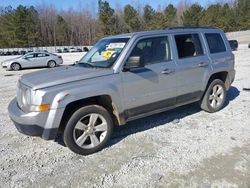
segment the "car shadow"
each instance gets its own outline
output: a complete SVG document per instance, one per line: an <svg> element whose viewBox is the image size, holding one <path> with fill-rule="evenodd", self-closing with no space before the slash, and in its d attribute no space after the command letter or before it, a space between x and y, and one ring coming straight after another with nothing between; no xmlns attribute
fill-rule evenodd
<svg viewBox="0 0 250 188"><path fill-rule="evenodd" d="M116 144L121 141L125 138L130 135L149 130L156 127L172 122L172 123L177 124L183 118L197 113L201 111L201 109L198 102L194 103L182 106L168 111L153 115L143 118L126 123L126 125L122 126L116 126L114 127L114 131L108 146L111 146ZM227 91L227 95L224 108L232 101L239 96L240 92L236 87L232 86L231 86L229 90ZM65 146L64 141L63 143L62 135L55 140L58 144Z"/></svg>
<svg viewBox="0 0 250 188"><path fill-rule="evenodd" d="M172 123L177 124L181 119L190 115L192 115L201 111L201 109L199 105L199 103L194 103L186 105L171 110L154 115L150 116L140 119L129 122L126 125L122 126L115 126L113 135L110 142L109 141L109 146L111 146L119 142L128 136L136 133L146 131L153 128L172 122ZM225 102L224 108L232 101L239 96L240 92L236 87L232 86L231 86L229 90L227 92L227 96Z"/></svg>

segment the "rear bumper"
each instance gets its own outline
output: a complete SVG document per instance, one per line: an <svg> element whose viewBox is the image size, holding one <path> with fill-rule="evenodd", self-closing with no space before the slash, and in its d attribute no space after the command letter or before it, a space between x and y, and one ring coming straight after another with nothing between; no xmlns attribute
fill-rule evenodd
<svg viewBox="0 0 250 188"><path fill-rule="evenodd" d="M31 136L38 136L46 140L48 140L55 139L57 135L58 129L60 122L61 114L60 110L56 111L57 110L51 110L43 112L30 112L26 113L24 112L18 107L16 98L9 103L8 110L10 118L14 123L18 131L24 134Z"/></svg>

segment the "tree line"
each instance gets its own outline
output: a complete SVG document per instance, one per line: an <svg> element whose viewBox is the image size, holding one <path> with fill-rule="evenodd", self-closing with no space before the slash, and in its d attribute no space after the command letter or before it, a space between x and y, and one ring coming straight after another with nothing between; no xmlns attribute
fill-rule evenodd
<svg viewBox="0 0 250 188"><path fill-rule="evenodd" d="M8 7L0 7L0 48L23 47L29 47L63 45L71 46L72 45L93 45L99 38L110 35L138 31L163 29L168 27L183 26L209 26L221 28L226 32L250 29L250 0L236 0L229 3L218 3L203 7L197 3L193 4L184 3L180 3L176 6L170 4L163 8L155 9L149 5L140 8L127 5L122 8L112 8L108 2L104 0L98 0L98 12L94 14L93 5L77 11L70 8L68 11L58 11L55 7L46 5L34 7L35 6L26 7L21 5L16 8Z"/></svg>

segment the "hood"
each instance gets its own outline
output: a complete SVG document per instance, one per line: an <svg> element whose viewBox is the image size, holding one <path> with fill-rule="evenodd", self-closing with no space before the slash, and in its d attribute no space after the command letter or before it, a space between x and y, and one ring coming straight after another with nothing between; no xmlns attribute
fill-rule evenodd
<svg viewBox="0 0 250 188"><path fill-rule="evenodd" d="M3 62L2 60L2 63L6 63L16 60L20 58L20 56L18 56L18 57L4 60Z"/></svg>
<svg viewBox="0 0 250 188"><path fill-rule="evenodd" d="M114 71L112 69L96 68L87 68L79 66L75 65L77 66L65 66L39 71L27 74L22 76L20 80L22 83L30 87L34 90L49 87L58 85L70 82L78 81L102 76L113 74Z"/></svg>

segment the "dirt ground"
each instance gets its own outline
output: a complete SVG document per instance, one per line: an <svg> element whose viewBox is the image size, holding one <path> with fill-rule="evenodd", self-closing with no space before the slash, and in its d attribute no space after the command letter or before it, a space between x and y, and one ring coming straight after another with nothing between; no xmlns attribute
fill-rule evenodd
<svg viewBox="0 0 250 188"><path fill-rule="evenodd" d="M8 116L7 109L8 104L15 95L16 82L21 75L38 69L23 70L18 72L8 72L0 68L0 187L52 187L151 187L200 187L204 188L217 187L250 187L250 92L243 90L243 87L250 87L250 50L246 45L241 45L239 50L235 52L236 62L236 79L227 94L226 106L219 112L210 114L200 110L198 104L192 104L170 111L131 122L125 126L116 128L109 146L100 152L87 156L81 156L73 153L59 142L47 141L34 137L29 137L19 133L14 126ZM66 63L78 60L82 54L63 54Z"/></svg>

